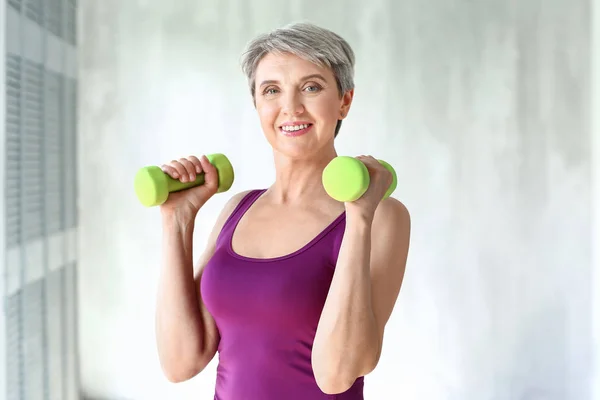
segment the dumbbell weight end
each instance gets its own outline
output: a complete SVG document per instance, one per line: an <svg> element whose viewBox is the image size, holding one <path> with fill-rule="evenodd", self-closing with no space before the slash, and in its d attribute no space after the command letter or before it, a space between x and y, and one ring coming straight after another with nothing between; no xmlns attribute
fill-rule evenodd
<svg viewBox="0 0 600 400"><path fill-rule="evenodd" d="M368 189L370 182L370 177L367 167L357 158L346 156L338 156L331 161L325 168L323 172L322 179L323 185L327 193L333 198L341 202L351 202L360 198ZM397 184L397 176L393 167L388 163L382 160L378 160L383 166L391 172L393 178L391 183L383 198L387 198L395 191Z"/></svg>

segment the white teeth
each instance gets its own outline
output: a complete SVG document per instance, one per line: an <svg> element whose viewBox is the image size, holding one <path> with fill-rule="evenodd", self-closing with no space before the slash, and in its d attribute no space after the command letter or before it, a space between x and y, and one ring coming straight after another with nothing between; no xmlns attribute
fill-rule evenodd
<svg viewBox="0 0 600 400"><path fill-rule="evenodd" d="M288 126L283 126L282 129L286 131L296 131L298 130L307 128L309 125L310 124L304 124L300 125Z"/></svg>

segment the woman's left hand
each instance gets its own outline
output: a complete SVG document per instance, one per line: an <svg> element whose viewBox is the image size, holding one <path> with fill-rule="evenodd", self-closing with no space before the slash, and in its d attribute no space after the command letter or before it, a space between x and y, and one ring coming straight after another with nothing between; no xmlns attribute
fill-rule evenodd
<svg viewBox="0 0 600 400"><path fill-rule="evenodd" d="M355 157L362 162L366 166L370 176L370 183L366 192L358 199L352 202L345 203L347 213L358 213L360 216L372 219L379 204L383 198L393 180L392 173L379 162L378 160L371 156L360 155L362 156Z"/></svg>

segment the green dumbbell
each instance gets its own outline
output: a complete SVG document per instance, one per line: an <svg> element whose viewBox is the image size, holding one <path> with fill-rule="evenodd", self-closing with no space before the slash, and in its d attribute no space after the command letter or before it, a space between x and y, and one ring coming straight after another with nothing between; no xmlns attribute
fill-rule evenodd
<svg viewBox="0 0 600 400"><path fill-rule="evenodd" d="M142 204L147 207L161 205L167 200L170 193L175 192L202 185L204 182L204 173L196 174L196 179L192 182L183 182L172 178L167 174L158 166L149 166L140 169L135 175L134 184L135 193ZM218 193L224 192L230 189L234 180L234 171L232 165L225 155L218 153L206 156L211 164L214 165L218 173Z"/></svg>
<svg viewBox="0 0 600 400"><path fill-rule="evenodd" d="M325 168L322 175L322 181L325 189L329 196L341 202L351 202L360 198L368 189L370 182L370 176L367 167L357 158L346 156L338 156L332 160ZM384 199L390 196L396 188L397 184L397 176L393 166L382 160L377 160L392 173L393 180L385 194Z"/></svg>

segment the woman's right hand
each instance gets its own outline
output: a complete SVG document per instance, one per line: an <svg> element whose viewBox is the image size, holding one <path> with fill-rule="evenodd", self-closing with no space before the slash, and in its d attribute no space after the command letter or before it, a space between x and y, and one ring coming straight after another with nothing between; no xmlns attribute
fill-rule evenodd
<svg viewBox="0 0 600 400"><path fill-rule="evenodd" d="M163 213L181 212L186 213L190 213L194 218L199 209L218 191L218 173L216 169L209 161L204 154L199 158L192 156L175 160L161 166L162 171L169 175L171 178L176 179L184 183L194 181L199 173L204 173L204 183L199 186L175 192L170 193L167 201L160 206Z"/></svg>

